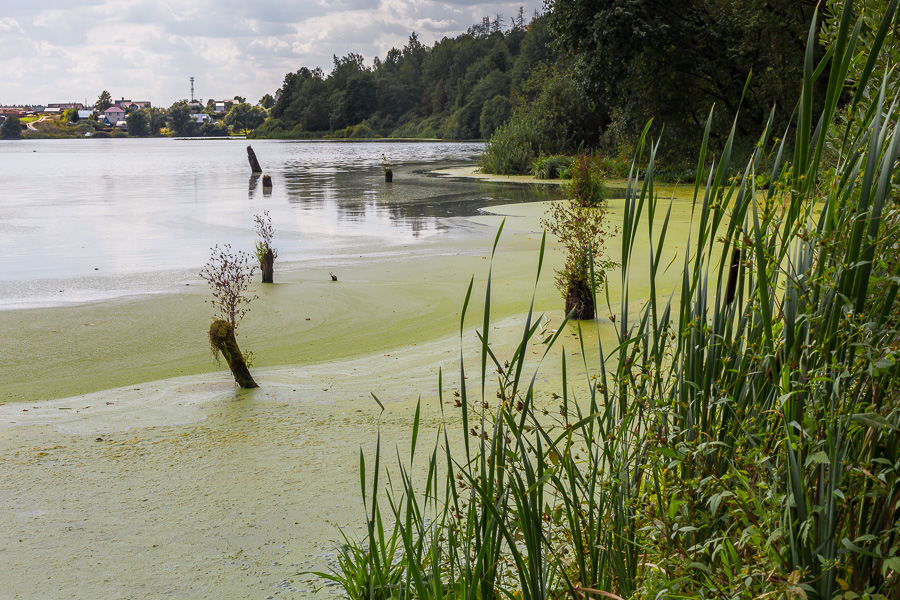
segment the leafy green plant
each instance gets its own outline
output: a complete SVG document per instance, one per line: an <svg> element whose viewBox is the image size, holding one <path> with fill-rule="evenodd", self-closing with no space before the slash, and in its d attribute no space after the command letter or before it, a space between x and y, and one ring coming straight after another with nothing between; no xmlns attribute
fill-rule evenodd
<svg viewBox="0 0 900 600"><path fill-rule="evenodd" d="M541 222L547 231L553 234L563 248L566 256L563 268L557 271L556 284L566 301L566 312L575 311L574 319L593 319L595 310L594 297L605 279L607 271L615 267L616 263L604 255L605 242L615 233L608 220L606 206L602 204L592 206L583 204L574 198L553 203L548 209L548 216Z"/></svg>
<svg viewBox="0 0 900 600"><path fill-rule="evenodd" d="M532 175L539 179L552 179L567 178L571 176L570 170L574 160L570 157L562 155L541 155L532 162L531 171Z"/></svg>
<svg viewBox="0 0 900 600"><path fill-rule="evenodd" d="M568 171L569 179L561 185L569 198L579 205L584 207L599 206L604 203L608 195L603 180L600 157L594 154L586 153L579 153L572 161Z"/></svg>
<svg viewBox="0 0 900 600"><path fill-rule="evenodd" d="M272 245L274 234L274 228L268 211L264 211L262 215L254 215L255 229L258 237L255 247L254 253L263 274L263 283L271 283L274 259L278 257L278 252Z"/></svg>

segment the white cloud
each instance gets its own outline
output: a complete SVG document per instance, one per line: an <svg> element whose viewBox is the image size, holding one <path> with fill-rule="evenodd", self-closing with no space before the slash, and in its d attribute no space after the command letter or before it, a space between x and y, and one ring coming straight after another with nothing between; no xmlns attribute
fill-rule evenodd
<svg viewBox="0 0 900 600"><path fill-rule="evenodd" d="M487 15L504 14L507 21L523 5L527 16L542 4L540 0L486 3L479 0L253 0L193 0L187 3L174 0L133 0L123 4L112 0L43 0L39 3L12 3L0 20L0 61L14 74L0 89L0 104L45 103L77 99L94 101L103 89L115 96L142 99L166 106L190 94L189 77L195 76L197 96L205 99L241 95L253 101L277 90L286 74L302 67L332 69L332 55L362 54L370 66L375 56L383 57L390 48L404 46L413 30L428 47L444 37L457 35Z"/></svg>
<svg viewBox="0 0 900 600"><path fill-rule="evenodd" d="M10 17L5 17L0 20L0 32L8 32L17 31L24 34L23 30L16 20Z"/></svg>

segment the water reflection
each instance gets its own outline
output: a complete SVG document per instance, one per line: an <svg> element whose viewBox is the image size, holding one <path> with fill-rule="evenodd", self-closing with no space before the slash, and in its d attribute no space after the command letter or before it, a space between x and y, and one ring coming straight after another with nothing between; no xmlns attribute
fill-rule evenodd
<svg viewBox="0 0 900 600"><path fill-rule="evenodd" d="M142 277L139 287L133 275L144 273L198 272L215 244L230 243L235 249L253 249L255 238L253 215L269 210L275 227L280 261L316 260L341 254L354 255L364 247L380 252L399 252L406 244L439 235L453 226L446 218L473 215L483 206L540 200L535 187L436 177L429 170L473 163L481 144L381 142L289 142L254 140L252 145L265 173L273 176L274 188L262 188L260 175L250 175L244 140L129 139L125 140L28 140L0 146L0 179L16 182L16 188L0 196L0 256L5 257L0 279L0 309L15 295L19 306L37 289L21 282L81 278L92 283L79 287L78 300L89 297L96 285L98 298L129 290L144 292L157 284ZM382 153L393 166L393 183L386 184L381 166Z"/></svg>

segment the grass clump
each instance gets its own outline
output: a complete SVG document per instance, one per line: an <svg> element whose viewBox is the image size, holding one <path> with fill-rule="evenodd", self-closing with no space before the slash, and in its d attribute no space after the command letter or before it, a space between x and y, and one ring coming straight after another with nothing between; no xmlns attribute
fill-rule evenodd
<svg viewBox="0 0 900 600"><path fill-rule="evenodd" d="M621 299L607 301L616 340L612 349L598 338L598 362L582 358L583 392L575 398L564 351L556 407L537 388L540 364L531 371L524 361L544 319L529 309L520 343L505 360L490 338L491 281L489 273L480 338L480 397L459 389L459 418L447 418L421 471L427 473L423 487L412 475L421 420L417 409L408 460L400 461L385 496L379 483L380 449L376 452L372 487L360 480L367 505L367 534L338 572L365 573L362 598L745 598L894 599L900 589L900 327L900 208L891 188L900 156L897 105L885 100L885 85L867 101L866 122L838 132L833 164L823 164L826 137L813 124L832 124L861 27L853 24L847 0L836 43L817 68L813 59L813 26L790 155L767 128L739 177L731 177L733 129L720 157L707 157L708 125L698 161L689 249L683 254L683 279L677 290L659 289L671 207L660 203L654 190L656 145L640 138L631 170L621 221ZM821 112L814 115L812 93L817 78L829 77ZM383 541L382 506L395 523L387 539L398 539L399 556ZM643 305L634 309L628 289L649 284L651 294ZM767 190L757 188L757 177L766 163ZM473 285L469 285L460 326L461 338ZM649 249L634 247L645 229ZM893 1L884 19L891 23L898 3ZM566 323L545 343L556 345ZM460 382L468 377L461 354ZM648 249L650 262L635 260Z"/></svg>
<svg viewBox="0 0 900 600"><path fill-rule="evenodd" d="M573 161L571 157L560 155L541 155L532 162L531 174L538 179L562 179L570 177L570 171Z"/></svg>

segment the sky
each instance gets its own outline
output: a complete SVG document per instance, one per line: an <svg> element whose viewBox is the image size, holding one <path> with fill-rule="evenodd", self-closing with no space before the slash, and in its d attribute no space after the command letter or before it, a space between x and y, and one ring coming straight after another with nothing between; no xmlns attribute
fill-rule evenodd
<svg viewBox="0 0 900 600"><path fill-rule="evenodd" d="M46 104L68 102L95 103L102 91L109 91L114 100L148 101L163 108L190 96L190 77L195 77L194 98L223 100L241 96L254 103L267 93L274 95L287 73L303 67L321 67L327 74L333 66L333 55L362 54L370 67L375 56L383 58L391 47L403 48L412 31L429 47L444 37L455 37L486 16L502 15L506 23L523 8L527 20L542 7L542 1L424 0L151 0L28 0L4 2L0 14L0 105Z"/></svg>

